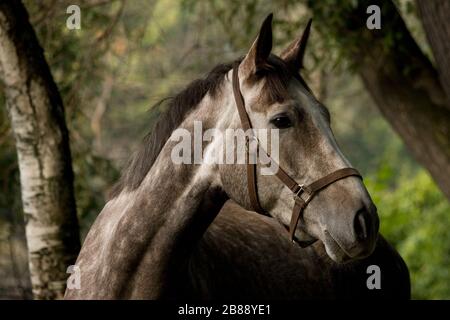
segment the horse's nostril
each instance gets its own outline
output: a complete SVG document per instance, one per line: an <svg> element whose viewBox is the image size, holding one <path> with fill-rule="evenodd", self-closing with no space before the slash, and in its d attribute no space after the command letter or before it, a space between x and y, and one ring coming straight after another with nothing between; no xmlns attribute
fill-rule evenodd
<svg viewBox="0 0 450 320"><path fill-rule="evenodd" d="M356 214L354 220L354 229L355 235L358 241L363 241L368 238L368 216L367 212L365 208L361 208Z"/></svg>

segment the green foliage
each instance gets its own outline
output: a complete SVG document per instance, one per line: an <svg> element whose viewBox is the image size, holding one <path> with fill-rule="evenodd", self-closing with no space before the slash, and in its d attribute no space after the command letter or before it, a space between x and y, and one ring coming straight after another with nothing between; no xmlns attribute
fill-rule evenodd
<svg viewBox="0 0 450 320"><path fill-rule="evenodd" d="M450 297L450 236L447 231L450 227L450 205L432 180L409 155L402 142L379 114L358 81L343 74L336 83L334 79L331 84L333 90L328 96L327 103L332 115L332 127L344 153L355 167L363 172L365 184L378 208L381 224L381 232L386 238L400 253L408 265L411 276L413 297L423 299L441 299Z"/></svg>
<svg viewBox="0 0 450 320"><path fill-rule="evenodd" d="M371 179L366 179L366 184L377 206L381 221L381 233L398 249L407 264L411 274L413 299L450 299L450 235L448 231L450 227L450 204L438 189L428 174L421 170L416 173L407 172L399 173L394 166L385 164Z"/></svg>
<svg viewBox="0 0 450 320"><path fill-rule="evenodd" d="M108 192L112 184L112 181L116 181L119 177L118 170L112 165L111 161L87 152L76 155L73 160L73 169L76 177L75 184L75 191L77 203L77 209L80 225L81 238L84 239L90 227L99 213L108 196Z"/></svg>
<svg viewBox="0 0 450 320"><path fill-rule="evenodd" d="M358 81L345 75L340 77L338 83L332 82L333 91L328 95L327 103L332 115L332 123L333 129L344 153L355 167L363 172L365 184L378 208L381 224L381 232L386 238L400 253L408 265L411 276L413 297L423 299L441 299L450 297L450 236L447 231L450 227L450 205L432 180L409 155L402 142L378 113Z"/></svg>

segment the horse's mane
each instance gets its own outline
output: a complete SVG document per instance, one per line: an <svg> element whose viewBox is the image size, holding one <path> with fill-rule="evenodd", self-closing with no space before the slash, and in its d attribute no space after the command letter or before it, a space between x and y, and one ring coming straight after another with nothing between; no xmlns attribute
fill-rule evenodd
<svg viewBox="0 0 450 320"><path fill-rule="evenodd" d="M215 67L204 77L193 81L187 87L174 97L164 99L156 105L167 102L168 104L166 110L161 115L149 133L145 136L139 149L129 160L123 171L120 179L111 189L109 193L109 198L111 199L119 195L123 189L127 189L134 190L138 188L157 158L161 150L172 133L181 123L186 117L188 113L196 107L208 92L214 98L226 75L232 68L234 62L243 60L241 58L232 63L220 64ZM266 67L259 71L259 76L266 78L267 95L270 100L281 100L286 91L288 80L293 74L279 57L271 56ZM297 73L296 78L304 83Z"/></svg>

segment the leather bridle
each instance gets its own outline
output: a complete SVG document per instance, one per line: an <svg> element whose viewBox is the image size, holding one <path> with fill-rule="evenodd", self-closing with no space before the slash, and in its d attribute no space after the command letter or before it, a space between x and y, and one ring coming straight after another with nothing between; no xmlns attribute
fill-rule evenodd
<svg viewBox="0 0 450 320"><path fill-rule="evenodd" d="M299 184L292 178L278 164L278 170L275 174L282 183L292 191L295 202L288 231L291 239L294 243L294 235L299 221L302 217L303 212L315 195L321 190L337 181L347 177L354 176L362 178L359 172L353 168L345 168L339 169L317 180L306 186ZM246 158L247 186L251 204L254 211L262 214L266 214L259 201L257 189L256 168L256 163L250 163L249 158L250 149L249 146L250 140L255 140L258 146L262 150L258 140L254 134L250 119L245 108L245 104L240 89L238 72L239 62L233 65L233 75L232 80L233 92L241 123L243 129L247 132L246 139ZM266 155L273 161L270 157L266 151Z"/></svg>

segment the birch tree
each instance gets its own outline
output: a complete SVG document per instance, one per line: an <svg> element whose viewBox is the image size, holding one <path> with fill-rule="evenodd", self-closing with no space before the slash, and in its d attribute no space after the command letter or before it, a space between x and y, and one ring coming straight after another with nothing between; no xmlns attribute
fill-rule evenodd
<svg viewBox="0 0 450 320"><path fill-rule="evenodd" d="M6 104L15 138L20 173L21 191L29 256L29 264L33 294L36 299L53 299L62 297L65 289L66 273L67 267L74 262L80 246L73 186L73 177L68 132L65 122L63 103L35 33L29 21L28 13L20 0L1 0L0 5L0 76L7 103Z"/></svg>

